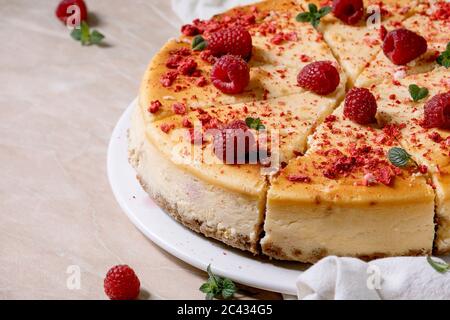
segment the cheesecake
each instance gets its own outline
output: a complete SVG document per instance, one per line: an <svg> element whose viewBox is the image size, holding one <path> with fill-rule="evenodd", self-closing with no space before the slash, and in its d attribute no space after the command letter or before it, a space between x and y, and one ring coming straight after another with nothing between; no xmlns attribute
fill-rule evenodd
<svg viewBox="0 0 450 320"><path fill-rule="evenodd" d="M450 70L437 56L445 55L450 38L450 7L443 1L362 1L356 19L348 20L349 10L339 9L339 1L270 0L230 10L207 20L196 20L182 27L182 35L168 41L152 59L143 77L137 106L133 112L129 134L129 159L143 188L156 203L177 221L193 231L232 247L274 259L313 263L329 255L360 257L368 260L381 257L419 255L450 252L450 130L423 127L425 105L436 95L450 91ZM401 65L384 51L387 34L405 28L426 44L426 48ZM373 97L376 110L369 111L366 99L352 104L348 100L354 90L361 90ZM408 156L408 165L399 165L392 160L391 153L399 150ZM413 100L410 85L422 88L421 97ZM370 117L362 118L357 113L374 111Z"/></svg>

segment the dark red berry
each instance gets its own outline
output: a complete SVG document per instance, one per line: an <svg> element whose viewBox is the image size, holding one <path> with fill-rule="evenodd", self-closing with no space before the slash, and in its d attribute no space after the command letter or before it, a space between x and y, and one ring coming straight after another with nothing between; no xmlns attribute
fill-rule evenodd
<svg viewBox="0 0 450 320"><path fill-rule="evenodd" d="M385 54L394 64L399 65L404 65L417 58L423 54L427 51L427 43L426 39L414 32L403 28L402 28L391 31L387 34L384 40L383 46L383 50Z"/></svg>
<svg viewBox="0 0 450 320"><path fill-rule="evenodd" d="M78 6L80 14L80 21L87 21L88 16L88 12L87 7L84 1L82 0L64 0L59 3L59 4L55 12L58 19L62 21L62 22L66 24L67 23L67 19L73 15L75 13L70 10L67 9L72 6Z"/></svg>
<svg viewBox="0 0 450 320"><path fill-rule="evenodd" d="M137 298L139 294L140 290L140 282L134 271L130 267L126 265L119 265L110 269L107 274L104 280L104 290L107 296L112 300L133 300Z"/></svg>
<svg viewBox="0 0 450 320"><path fill-rule="evenodd" d="M176 80L178 76L179 75L177 71L169 71L161 76L160 80L161 84L165 87L170 87Z"/></svg>
<svg viewBox="0 0 450 320"><path fill-rule="evenodd" d="M149 108L148 109L149 112L153 114L158 112L162 106L161 102L158 100L156 101L152 101Z"/></svg>
<svg viewBox="0 0 450 320"><path fill-rule="evenodd" d="M435 96L428 101L425 106L424 115L424 121L423 125L427 128L433 128L450 129L450 92L446 92L448 93L439 94Z"/></svg>
<svg viewBox="0 0 450 320"><path fill-rule="evenodd" d="M174 103L172 106L172 110L175 114L182 115L186 114L187 108L185 104L183 103Z"/></svg>
<svg viewBox="0 0 450 320"><path fill-rule="evenodd" d="M249 129L246 123L241 120L236 120L223 127L214 137L214 152L218 158L226 164L244 164L249 162L250 160L257 161L257 159L250 159L250 155L257 156L257 145L256 140L253 134Z"/></svg>
<svg viewBox="0 0 450 320"><path fill-rule="evenodd" d="M299 86L305 89L313 92L320 95L327 95L335 91L340 82L340 76L336 68L328 61L320 61L309 64L302 69L297 78Z"/></svg>
<svg viewBox="0 0 450 320"><path fill-rule="evenodd" d="M242 57L243 59L248 60L250 59L252 52L253 45L252 44L252 38L249 32L245 28L241 27L231 27L233 28L224 29L220 30L209 35L206 40L200 37L200 48L204 49L207 48L213 56L218 57L229 54Z"/></svg>
<svg viewBox="0 0 450 320"><path fill-rule="evenodd" d="M362 125L366 125L372 123L376 121L375 117L377 112L377 104L376 100L374 96L368 89L364 88L352 88L347 94L345 100L344 111L344 115L351 120L357 123Z"/></svg>
<svg viewBox="0 0 450 320"><path fill-rule="evenodd" d="M200 31L196 26L188 24L183 26L182 25L181 31L183 35L188 36L195 36L201 33L200 32Z"/></svg>
<svg viewBox="0 0 450 320"><path fill-rule="evenodd" d="M242 58L235 56L227 55L222 57L216 62L211 71L211 79L214 86L226 94L237 94L242 93L250 82L250 70L246 62Z"/></svg>
<svg viewBox="0 0 450 320"><path fill-rule="evenodd" d="M184 60L178 65L178 71L183 75L192 75L196 70L198 65L192 58L188 58Z"/></svg>
<svg viewBox="0 0 450 320"><path fill-rule="evenodd" d="M353 25L359 22L364 15L364 5L362 0L334 0L332 6L332 11L335 16L346 24Z"/></svg>

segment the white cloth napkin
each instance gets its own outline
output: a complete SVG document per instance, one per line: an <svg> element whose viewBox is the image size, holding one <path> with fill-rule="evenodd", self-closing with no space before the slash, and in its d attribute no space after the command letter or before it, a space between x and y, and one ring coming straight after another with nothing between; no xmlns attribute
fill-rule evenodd
<svg viewBox="0 0 450 320"><path fill-rule="evenodd" d="M400 257L375 260L368 263L352 258L340 258L332 256L322 260L300 275L296 283L298 294L298 299L305 300L400 300L415 299L419 300L434 299L450 299L450 273L442 274L433 269L424 257ZM434 258L437 262L440 259Z"/></svg>
<svg viewBox="0 0 450 320"><path fill-rule="evenodd" d="M184 23L188 23L192 22L196 18L204 19L208 19L217 14L225 11L239 5L244 5L254 3L258 1L254 0L171 0L172 8L173 10Z"/></svg>

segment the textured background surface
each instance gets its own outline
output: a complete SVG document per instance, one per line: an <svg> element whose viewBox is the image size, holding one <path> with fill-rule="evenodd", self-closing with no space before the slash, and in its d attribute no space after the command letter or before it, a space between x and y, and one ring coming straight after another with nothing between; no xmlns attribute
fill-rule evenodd
<svg viewBox="0 0 450 320"><path fill-rule="evenodd" d="M123 263L133 266L151 297L190 299L204 297L197 289L206 278L203 273L166 254L137 231L115 202L106 177L106 153L109 137L116 122L130 101L136 96L141 76L150 58L169 37L176 35L180 23L170 9L170 2L159 0L88 0L89 10L97 16L95 27L107 36L104 47L84 47L70 38L69 31L53 16L58 0L0 0L0 157L0 299L53 299L103 299L103 277L110 266ZM71 264L81 267L81 290L69 290L66 285L67 269ZM278 298L278 295L254 290L246 290L243 297Z"/></svg>

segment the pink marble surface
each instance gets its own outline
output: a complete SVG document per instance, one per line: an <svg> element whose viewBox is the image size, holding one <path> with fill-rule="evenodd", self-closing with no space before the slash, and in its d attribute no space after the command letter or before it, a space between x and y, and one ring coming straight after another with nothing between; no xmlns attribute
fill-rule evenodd
<svg viewBox="0 0 450 320"><path fill-rule="evenodd" d="M88 0L89 9L98 16L97 28L106 35L106 45L102 47L84 47L70 38L68 30L55 18L53 12L58 0L0 0L0 157L1 170L0 189L0 299L104 299L103 280L106 271L115 264L130 264L136 271L146 292L142 298L195 299L204 297L197 289L206 278L205 274L168 255L144 237L122 213L113 196L106 177L106 150L112 129L129 102L136 96L141 76L150 58L167 39L176 34L180 23L171 11L169 1L147 0ZM81 272L79 289L67 285L69 266L76 266ZM241 298L279 298L274 294L250 289Z"/></svg>

